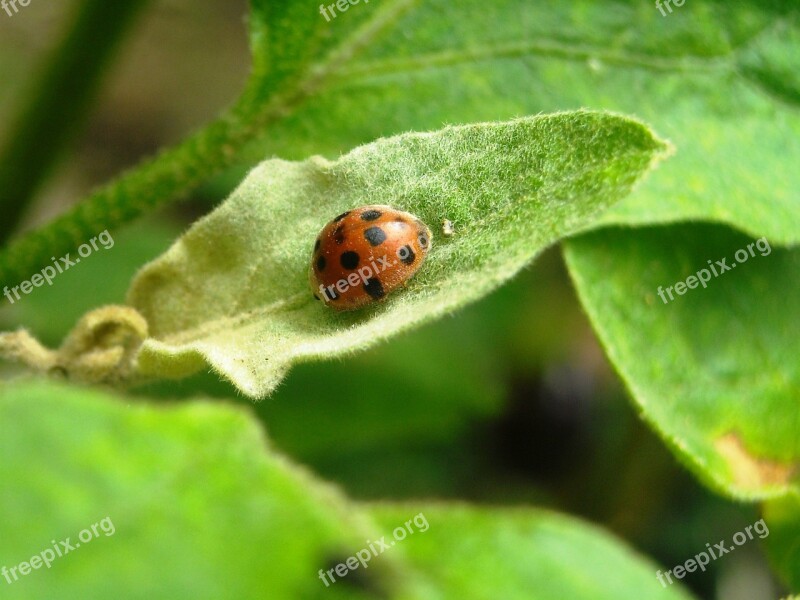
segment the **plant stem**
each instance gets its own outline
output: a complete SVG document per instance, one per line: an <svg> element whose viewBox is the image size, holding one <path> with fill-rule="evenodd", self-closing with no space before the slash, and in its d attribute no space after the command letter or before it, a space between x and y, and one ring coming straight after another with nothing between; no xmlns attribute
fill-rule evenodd
<svg viewBox="0 0 800 600"><path fill-rule="evenodd" d="M234 162L237 149L253 136L253 132L276 115L267 110L260 120L253 120L252 109L245 109L241 101L237 106L175 147L157 154L93 193L85 200L49 223L46 227L30 233L10 244L0 255L0 288L17 284L51 263L50 256L57 258L66 251L74 252L79 245L105 230L112 230L144 214L182 198L203 181Z"/></svg>
<svg viewBox="0 0 800 600"><path fill-rule="evenodd" d="M87 235L91 236L124 223L170 200L176 199L175 190L184 192L209 173L201 173L206 168L215 169L221 162L222 146L215 146L215 140L228 138L222 124L218 122L185 141L179 146L150 159L133 170L124 174L112 183L94 192L84 201L51 222L44 228L29 234L9 245L3 253L0 263L0 285L12 285L12 281L26 278L52 261L46 259L51 252L60 254L64 248L74 249L88 240Z"/></svg>
<svg viewBox="0 0 800 600"><path fill-rule="evenodd" d="M39 187L52 170L88 113L104 72L125 33L149 0L126 0L122 2L111 2L107 0L82 0L71 25L65 36L53 49L44 68L35 83L29 101L23 108L10 135L8 143L0 152L0 213L4 214L0 226L0 242L4 242L12 234L24 212Z"/></svg>
<svg viewBox="0 0 800 600"><path fill-rule="evenodd" d="M355 56L366 47L384 30L394 24L401 14L410 9L417 0L396 0L388 2L350 38L335 48L279 93L269 89L261 77L253 76L236 105L216 120L175 147L164 151L140 164L111 183L97 190L85 200L42 228L26 235L10 244L0 252L0 288L17 285L31 276L67 252L75 253L77 247L107 229L112 230L142 215L183 198L204 181L236 163L245 144L265 133L269 126L290 114L307 99L317 93Z"/></svg>

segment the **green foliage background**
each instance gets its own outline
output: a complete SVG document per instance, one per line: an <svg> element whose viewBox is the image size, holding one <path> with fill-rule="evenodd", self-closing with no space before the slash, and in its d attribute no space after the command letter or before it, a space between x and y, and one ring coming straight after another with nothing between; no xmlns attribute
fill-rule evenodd
<svg viewBox="0 0 800 600"><path fill-rule="evenodd" d="M411 131L586 108L633 115L676 146L677 153L601 217L579 223L584 235L539 223L542 244L527 249L527 260L567 232L573 236L489 296L453 314L357 354L296 366L272 396L256 406L210 372L179 382L154 382L129 393L39 382L4 382L0 396L1 565L13 565L110 514L117 533L2 588L11 598L71 597L402 598L688 598L683 585L663 589L654 576L765 516L771 533L683 580L693 594L706 598L775 598L800 586L798 471L800 410L798 253L800 128L800 14L792 1L688 2L665 18L650 2L392 1L361 3L328 24L311 2L238 3L152 4L131 34L94 109L65 101L51 106L74 129L88 112L87 133L49 159L67 158L28 211L22 230L64 215L31 235L18 235L0 255L0 279L13 285L108 227L117 243L0 313L3 330L24 325L45 342L56 346L82 313L105 303L122 303L134 274L230 192L250 168L268 156L299 161L317 153L331 159L373 139ZM55 38L70 18L34 3L10 19L0 12L0 131L8 147L37 129L13 126L34 102L36 63L47 64L47 47L31 40ZM422 510L431 528L405 541L369 568L326 589L316 571L347 556ZM763 236L773 251L664 306L655 292ZM169 149L90 193L93 187L162 145ZM246 82L245 30L239 23L247 11L252 67ZM0 175L13 182L19 166L4 160ZM22 166L35 172L47 151ZM83 195L88 200L70 211L66 204ZM164 83L183 72L185 85ZM454 196L451 211L470 198ZM56 123L47 137L62 139Z"/></svg>

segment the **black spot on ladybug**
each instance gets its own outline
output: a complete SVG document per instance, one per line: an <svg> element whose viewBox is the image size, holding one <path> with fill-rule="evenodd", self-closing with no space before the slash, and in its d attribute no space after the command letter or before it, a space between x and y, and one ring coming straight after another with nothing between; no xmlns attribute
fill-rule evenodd
<svg viewBox="0 0 800 600"><path fill-rule="evenodd" d="M397 253L402 263L409 265L413 264L416 257L414 252L410 245L405 245L398 250Z"/></svg>
<svg viewBox="0 0 800 600"><path fill-rule="evenodd" d="M359 265L360 258L357 252L351 251L346 251L341 255L340 260L341 265L345 268L350 270L354 269Z"/></svg>
<svg viewBox="0 0 800 600"><path fill-rule="evenodd" d="M364 231L364 236L367 241L373 246L377 246L384 242L387 236L383 230L380 227L374 226L369 228Z"/></svg>
<svg viewBox="0 0 800 600"><path fill-rule="evenodd" d="M424 230L419 230L418 235L418 239L420 246L423 250L427 249L429 242L427 234Z"/></svg>
<svg viewBox="0 0 800 600"><path fill-rule="evenodd" d="M365 221L372 221L376 220L382 216L382 212L375 210L366 210L361 215L361 219Z"/></svg>
<svg viewBox="0 0 800 600"><path fill-rule="evenodd" d="M368 295L374 299L378 300L384 297L385 293L382 285L379 279L375 278L371 278L366 280L364 284L364 288Z"/></svg>
<svg viewBox="0 0 800 600"><path fill-rule="evenodd" d="M312 243L315 251L311 254L309 280L311 293L333 310L354 310L384 299L396 290L400 290L424 262L433 242L429 228L414 215L379 205L368 205L351 209L328 221ZM354 293L345 293L341 283L342 278L365 267L368 261L373 268L371 275L356 283ZM388 270L385 275L378 274L382 269L373 262L374 255L384 255L381 261ZM340 286L337 290L333 283Z"/></svg>
<svg viewBox="0 0 800 600"><path fill-rule="evenodd" d="M345 240L343 233L344 229L344 225L339 225L333 232L334 240L337 245L342 245Z"/></svg>

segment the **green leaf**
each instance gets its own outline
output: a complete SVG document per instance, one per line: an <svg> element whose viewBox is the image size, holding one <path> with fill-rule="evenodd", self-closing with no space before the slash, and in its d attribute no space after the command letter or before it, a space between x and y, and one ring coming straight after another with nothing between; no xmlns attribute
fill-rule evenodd
<svg viewBox="0 0 800 600"><path fill-rule="evenodd" d="M0 388L0 422L13 423L0 438L0 479L14 484L0 496L1 524L0 564L8 569L10 584L0 575L5 599L39 598L126 599L167 597L172 599L241 598L376 600L520 598L561 599L640 598L645 589L667 599L689 598L677 585L663 590L655 578L656 568L595 527L545 511L468 509L462 506L391 506L354 504L275 453L267 446L262 431L246 410L217 402L194 401L172 406L117 399L100 392L42 382L19 382ZM378 552L369 562L326 587L318 575L371 546ZM22 575L18 566L63 541L74 548L65 555L50 557L50 563ZM411 521L414 532L403 539L396 529Z"/></svg>
<svg viewBox="0 0 800 600"><path fill-rule="evenodd" d="M121 225L183 198L192 190L226 167L235 166L245 146L326 86L337 72L356 54L369 45L412 4L412 0L394 0L348 19L344 26L332 30L310 4L254 1L250 23L251 40L255 55L252 75L237 102L217 119L173 147L162 151L98 190L44 227L15 240L0 253L0 287L15 285L48 264L50 256L62 256L105 229L117 230Z"/></svg>
<svg viewBox="0 0 800 600"><path fill-rule="evenodd" d="M270 159L254 170L223 205L193 226L167 253L143 269L130 288L129 301L148 321L151 337L141 348L138 366L143 376L183 376L209 364L247 394L258 398L270 393L293 362L333 356L369 346L400 331L446 313L483 296L514 275L540 251L586 223L629 191L635 180L668 151L641 123L617 116L582 111L512 121L447 128L436 133L412 133L378 141L356 149L333 163L317 157L298 163ZM388 203L417 215L436 232L443 218L454 221L458 233L449 239L436 234L426 264L408 286L381 305L353 314L338 314L312 299L306 276L314 239L324 224L337 214L361 205Z"/></svg>
<svg viewBox="0 0 800 600"><path fill-rule="evenodd" d="M172 407L123 402L94 391L34 382L0 388L0 422L11 424L0 438L0 480L14 484L0 496L3 517L0 565L12 568L69 537L75 545L81 531L108 518L97 537L41 568L10 582L0 577L4 598L47 598L57 596L91 599L122 598L375 598L355 587L325 588L316 572L381 531L334 489L316 482L305 472L269 450L260 427L245 410L216 402L194 402ZM396 554L367 571L366 583L396 598L418 598L415 579Z"/></svg>
<svg viewBox="0 0 800 600"><path fill-rule="evenodd" d="M403 12L370 43L336 63L336 70L308 97L293 106L248 153L251 160L271 154L297 158L317 153L334 155L366 140L408 129L423 130L449 123L507 119L514 116L588 107L638 115L679 148L675 159L596 223L641 225L689 220L724 222L758 237L765 234L775 245L800 242L800 210L796 190L800 188L800 86L800 8L790 0L687 3L664 18L652 2L573 0L565 3L501 2L429 0ZM350 33L365 18L379 18L372 5L358 4L329 24L298 0L279 10L291 14L293 29L287 23L271 32L276 45L289 43L299 47L306 34L321 45ZM314 52L301 52L307 63L312 63Z"/></svg>
<svg viewBox="0 0 800 600"><path fill-rule="evenodd" d="M800 174L793 167L800 159L800 117L797 110L800 16L793 0L687 3L665 19L655 7L630 0L579 0L544 5L521 0L503 2L386 0L356 5L329 22L306 0L251 0L250 29L254 60L252 76L236 106L197 134L98 191L63 218L19 241L0 256L0 279L12 285L107 227L111 228L179 198L224 167L249 167L268 156L298 159L314 154L333 156L370 140L404 131L437 129L444 124L502 120L518 116L588 107L638 115L682 149L674 163L605 217L609 223L642 224L694 219L721 221L757 235L766 235L775 243L797 243L798 204L794 192L800 185Z"/></svg>
<svg viewBox="0 0 800 600"><path fill-rule="evenodd" d="M795 591L800 590L800 496L795 496L765 502L764 515L769 527L769 535L765 540L768 555L777 572L782 575L789 587Z"/></svg>
<svg viewBox="0 0 800 600"><path fill-rule="evenodd" d="M585 598L617 600L649 598L687 599L692 597L678 585L662 586L657 579L658 566L643 560L629 549L595 527L548 511L528 509L480 509L457 505L373 505L371 513L386 530L395 531L413 515L422 514L430 526L426 529L415 521L410 529L414 532L393 547L403 550L413 566L428 573L436 582L451 593L447 597L462 600L481 600L499 598L510 600Z"/></svg>
<svg viewBox="0 0 800 600"><path fill-rule="evenodd" d="M797 434L800 421L800 341L796 330L800 315L800 251L770 247L767 238L756 241L724 227L708 225L677 225L636 230L608 229L578 237L566 243L567 262L580 298L610 358L626 383L643 415L687 464L704 480L727 495L750 499L766 498L799 492L800 438ZM692 275L695 289L667 290ZM696 273L711 266L718 271L699 275L709 281L702 287ZM727 270L715 262L724 260Z"/></svg>
<svg viewBox="0 0 800 600"><path fill-rule="evenodd" d="M326 478L333 479L360 498L401 498L430 496L431 490L445 490L454 496L460 480L466 484L474 480L474 468L462 451L462 443L472 449L476 424L501 413L506 395L503 373L504 363L492 348L500 342L486 326L485 311L477 312L481 302L459 313L458 318L442 319L393 338L390 342L341 359L296 365L268 401L254 405L261 422L267 423L271 440L282 450ZM231 384L212 373L203 373L179 382L162 380L138 389L137 393L168 398L209 395L223 399L232 395ZM358 373L357 386L353 380L353 373ZM452 461L459 461L458 474Z"/></svg>

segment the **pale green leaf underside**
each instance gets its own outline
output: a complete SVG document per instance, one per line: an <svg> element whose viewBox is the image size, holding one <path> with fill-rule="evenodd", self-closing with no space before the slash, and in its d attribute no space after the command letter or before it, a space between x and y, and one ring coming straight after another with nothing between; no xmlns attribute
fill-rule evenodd
<svg viewBox="0 0 800 600"><path fill-rule="evenodd" d="M152 338L146 341L138 357L142 376L182 376L201 368L206 362L250 396L261 397L269 393L294 361L333 356L367 346L411 326L433 318L481 297L512 276L544 248L585 224L627 193L634 183L668 149L643 124L619 116L579 111L496 123L452 127L433 133L412 133L382 140L358 148L333 163L318 157L297 163L270 159L253 170L231 197L211 214L194 225L168 252L142 270L130 288L128 301L147 318ZM433 248L424 266L407 287L391 296L383 305L352 314L338 314L313 299L306 278L314 239L322 226L337 214L365 204L389 204L417 215L434 230ZM443 219L453 220L458 233L449 239L436 234Z"/></svg>
<svg viewBox="0 0 800 600"><path fill-rule="evenodd" d="M753 247L755 255L738 264L734 255L755 241L722 225L682 225L631 230L612 228L570 239L565 245L568 266L579 295L608 354L632 392L645 417L700 477L730 496L753 499L800 493L800 339L796 333L800 303L800 249ZM724 258L728 271L717 265L718 278L708 271L706 288L685 289L683 295L665 289Z"/></svg>
<svg viewBox="0 0 800 600"><path fill-rule="evenodd" d="M256 421L240 408L198 400L171 406L121 400L99 392L41 382L20 382L0 388L0 422L15 424L0 436L0 480L15 482L13 492L0 494L3 518L0 564L10 568L50 547L50 539L78 542L78 532L108 517L112 526L66 555L2 587L8 600L62 597L89 600L157 598L184 599L253 598L341 600L482 600L488 598L559 600L632 599L650 595L669 600L689 598L676 586L662 590L654 576L656 568L607 534L578 520L535 509L500 510L441 505L359 505L270 450ZM317 576L382 537L392 541L394 529L422 513L412 534L327 588Z"/></svg>

